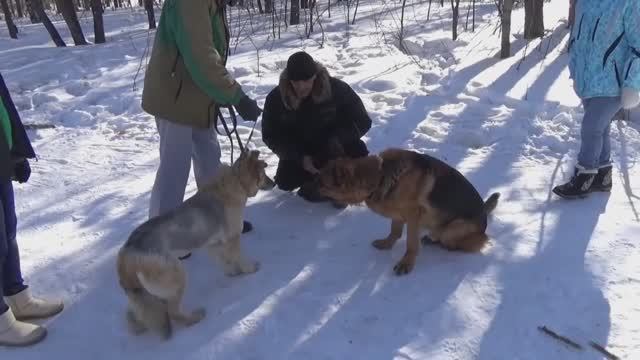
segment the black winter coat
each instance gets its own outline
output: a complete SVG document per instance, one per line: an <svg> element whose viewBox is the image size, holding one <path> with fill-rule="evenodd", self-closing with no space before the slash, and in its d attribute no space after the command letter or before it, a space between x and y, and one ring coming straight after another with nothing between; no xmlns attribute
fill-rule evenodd
<svg viewBox="0 0 640 360"><path fill-rule="evenodd" d="M330 140L335 139L346 148L353 146L371 127L372 122L360 98L348 84L329 75L325 68L318 64L318 72L311 95L302 101L296 97L295 93L288 79L286 70L281 74L279 85L270 92L267 96L262 117L262 137L264 142L280 159L300 161L303 156L310 156L315 159L326 159L330 156L328 146Z"/></svg>
<svg viewBox="0 0 640 360"><path fill-rule="evenodd" d="M15 164L23 159L34 158L35 154L30 141L14 104L11 98L9 91L1 74L0 75L0 97L7 111L11 123L13 144L11 152L2 129L0 127L0 182L5 182L10 180L14 172Z"/></svg>

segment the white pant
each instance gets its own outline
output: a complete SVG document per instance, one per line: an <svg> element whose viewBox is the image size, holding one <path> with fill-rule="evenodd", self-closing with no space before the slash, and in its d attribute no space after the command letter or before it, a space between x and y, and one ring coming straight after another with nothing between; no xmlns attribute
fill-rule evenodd
<svg viewBox="0 0 640 360"><path fill-rule="evenodd" d="M149 218L164 214L180 205L184 200L185 191L191 167L192 159L194 164L194 173L196 182L199 188L215 175L220 164L221 153L215 130L211 128L207 129L194 128L182 125L160 118L156 118L156 123L160 138L159 150L160 154L160 162L151 194L149 213Z"/></svg>

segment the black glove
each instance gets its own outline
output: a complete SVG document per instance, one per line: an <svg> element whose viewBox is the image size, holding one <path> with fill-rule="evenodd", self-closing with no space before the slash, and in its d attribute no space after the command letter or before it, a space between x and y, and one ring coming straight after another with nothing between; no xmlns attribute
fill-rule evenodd
<svg viewBox="0 0 640 360"><path fill-rule="evenodd" d="M14 175L13 179L19 182L20 183L25 183L29 178L31 173L31 169L29 163L27 159L24 160L19 162L15 164L14 169Z"/></svg>
<svg viewBox="0 0 640 360"><path fill-rule="evenodd" d="M242 118L246 121L256 121L262 112L262 110L258 107L257 102L253 99L250 98L246 95L244 93L240 100L239 104L234 106Z"/></svg>

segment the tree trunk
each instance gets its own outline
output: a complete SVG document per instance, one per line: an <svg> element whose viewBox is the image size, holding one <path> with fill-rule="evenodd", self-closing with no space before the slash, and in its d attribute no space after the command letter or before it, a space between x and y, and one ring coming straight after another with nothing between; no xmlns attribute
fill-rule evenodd
<svg viewBox="0 0 640 360"><path fill-rule="evenodd" d="M291 10L290 21L290 25L296 25L300 23L300 0L291 0Z"/></svg>
<svg viewBox="0 0 640 360"><path fill-rule="evenodd" d="M502 4L501 35L502 39L501 46L501 50L500 57L503 59L507 58L511 56L510 40L511 32L511 16L513 5L513 0L503 0Z"/></svg>
<svg viewBox="0 0 640 360"><path fill-rule="evenodd" d="M144 0L145 9L147 12L149 27L149 29L155 29L156 27L156 22L155 17L153 0Z"/></svg>
<svg viewBox="0 0 640 360"><path fill-rule="evenodd" d="M34 13L37 17L43 24L47 30L57 47L65 47L66 45L64 41L61 37L57 30L50 20L47 14L45 13L43 5L42 0L28 0Z"/></svg>
<svg viewBox="0 0 640 360"><path fill-rule="evenodd" d="M62 7L62 15L71 33L73 39L76 46L84 45L88 45L88 44L85 38L75 10L75 6L72 0L60 0Z"/></svg>
<svg viewBox="0 0 640 360"><path fill-rule="evenodd" d="M37 5L33 5L36 0L25 0L26 7L30 18L31 23L33 24L41 22L41 21L38 15L38 12L36 11Z"/></svg>
<svg viewBox="0 0 640 360"><path fill-rule="evenodd" d="M94 41L97 44L106 43L105 35L103 17L103 9L101 0L91 0L91 7L93 15L94 29L95 38Z"/></svg>
<svg viewBox="0 0 640 360"><path fill-rule="evenodd" d="M543 14L544 0L525 0L525 22L524 39L533 39L545 36L544 35L544 20Z"/></svg>
<svg viewBox="0 0 640 360"><path fill-rule="evenodd" d="M453 16L452 23L452 37L453 41L456 41L458 36L458 30L459 12L459 8L460 0L451 0L451 4Z"/></svg>
<svg viewBox="0 0 640 360"><path fill-rule="evenodd" d="M13 21L12 16L7 0L0 0L0 4L2 8L2 10L4 14L5 20L7 24L10 36L13 39L17 39L18 30L16 26Z"/></svg>
<svg viewBox="0 0 640 360"><path fill-rule="evenodd" d="M265 13L270 14L272 13L274 8L273 5L273 0L265 0Z"/></svg>
<svg viewBox="0 0 640 360"><path fill-rule="evenodd" d="M15 0L16 5L17 17L20 18L24 17L23 9L22 4L22 0Z"/></svg>
<svg viewBox="0 0 640 360"><path fill-rule="evenodd" d="M309 7L309 1L307 0L300 0L300 8L304 9L308 9Z"/></svg>

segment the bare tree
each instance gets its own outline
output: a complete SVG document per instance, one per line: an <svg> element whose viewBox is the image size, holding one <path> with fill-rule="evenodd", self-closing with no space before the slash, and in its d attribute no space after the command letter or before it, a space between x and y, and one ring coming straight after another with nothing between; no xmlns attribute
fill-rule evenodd
<svg viewBox="0 0 640 360"><path fill-rule="evenodd" d="M17 39L18 30L12 19L12 14L8 4L7 0L0 0L0 4L2 8L9 32L11 38L16 39Z"/></svg>
<svg viewBox="0 0 640 360"><path fill-rule="evenodd" d="M17 16L19 18L25 17L24 16L22 4L22 0L15 0Z"/></svg>
<svg viewBox="0 0 640 360"><path fill-rule="evenodd" d="M501 35L502 39L501 44L501 50L500 57L503 59L507 58L511 56L510 35L511 37L511 15L513 7L513 0L499 0L498 2L500 6L501 20Z"/></svg>
<svg viewBox="0 0 640 360"><path fill-rule="evenodd" d="M273 0L265 0L265 7L264 9L265 13L269 14L273 13L274 6L273 4Z"/></svg>
<svg viewBox="0 0 640 360"><path fill-rule="evenodd" d="M147 13L149 26L149 29L155 29L156 27L156 23L154 9L154 5L153 0L144 0L144 5Z"/></svg>
<svg viewBox="0 0 640 360"><path fill-rule="evenodd" d="M525 10L525 20L524 39L533 39L545 36L544 35L544 19L543 14L544 0L524 0Z"/></svg>
<svg viewBox="0 0 640 360"><path fill-rule="evenodd" d="M93 16L94 28L95 39L94 40L96 44L105 43L106 41L104 28L103 15L103 9L101 0L90 0L91 2L90 6L91 6Z"/></svg>
<svg viewBox="0 0 640 360"><path fill-rule="evenodd" d="M401 17L400 21L399 42L399 47L401 51L406 53L406 49L404 45L404 19L406 4L406 0L402 0Z"/></svg>
<svg viewBox="0 0 640 360"><path fill-rule="evenodd" d="M47 30L57 47L65 47L66 45L64 41L61 37L57 30L50 20L48 16L45 12L42 0L28 0L28 4L30 3L33 11L38 20L41 21Z"/></svg>
<svg viewBox="0 0 640 360"><path fill-rule="evenodd" d="M43 0L25 0L26 7L28 12L31 23L35 24L41 22L40 18L38 16L38 12L36 11L37 5L38 4L33 4L37 1L41 1L40 2Z"/></svg>
<svg viewBox="0 0 640 360"><path fill-rule="evenodd" d="M88 44L85 38L80 24L77 15L75 7L73 0L60 0L62 7L61 11L64 19L71 33L73 39L76 46L84 45Z"/></svg>
<svg viewBox="0 0 640 360"><path fill-rule="evenodd" d="M452 25L452 38L454 41L457 40L458 34L459 8L460 0L451 0L451 5L453 14Z"/></svg>
<svg viewBox="0 0 640 360"><path fill-rule="evenodd" d="M291 25L296 25L300 23L300 0L291 0L290 24Z"/></svg>

